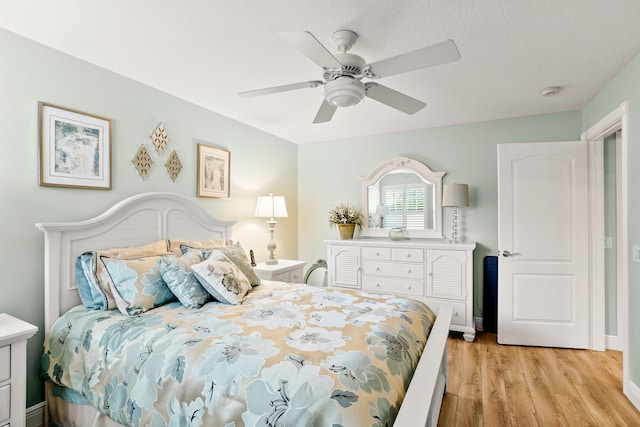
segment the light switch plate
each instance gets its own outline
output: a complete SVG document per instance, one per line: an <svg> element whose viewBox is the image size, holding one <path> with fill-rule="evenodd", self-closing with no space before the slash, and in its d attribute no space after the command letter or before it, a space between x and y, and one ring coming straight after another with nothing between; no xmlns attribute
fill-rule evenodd
<svg viewBox="0 0 640 427"><path fill-rule="evenodd" d="M640 262L640 245L633 245L632 248L632 260L635 262Z"/></svg>

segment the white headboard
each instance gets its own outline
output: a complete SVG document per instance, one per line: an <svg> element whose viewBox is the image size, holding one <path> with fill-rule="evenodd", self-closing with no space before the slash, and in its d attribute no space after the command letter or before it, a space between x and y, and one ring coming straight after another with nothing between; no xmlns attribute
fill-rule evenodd
<svg viewBox="0 0 640 427"><path fill-rule="evenodd" d="M186 239L193 240L231 238L231 228L235 221L218 221L193 200L177 194L162 192L137 194L120 202L96 217L84 221L74 222L39 223L35 226L45 233L45 254L44 258L45 288L45 332L49 330L60 314L81 303L77 290L75 276L75 261L78 255L86 251L119 247L136 246L163 239Z"/></svg>

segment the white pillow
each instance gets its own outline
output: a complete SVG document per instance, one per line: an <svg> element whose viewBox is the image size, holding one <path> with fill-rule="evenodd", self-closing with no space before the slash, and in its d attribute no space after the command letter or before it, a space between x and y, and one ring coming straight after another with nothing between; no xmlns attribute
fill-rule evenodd
<svg viewBox="0 0 640 427"><path fill-rule="evenodd" d="M232 261L219 251L213 251L212 255L204 261L198 264L191 266L191 270L200 283L214 298L220 302L234 305L241 304L244 297L251 288L251 285L248 279Z"/></svg>

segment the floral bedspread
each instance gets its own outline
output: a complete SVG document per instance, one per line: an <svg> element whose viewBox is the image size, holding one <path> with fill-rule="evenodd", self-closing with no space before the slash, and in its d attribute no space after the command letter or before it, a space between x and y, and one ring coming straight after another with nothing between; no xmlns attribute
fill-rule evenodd
<svg viewBox="0 0 640 427"><path fill-rule="evenodd" d="M75 307L58 320L44 342L43 375L55 383L79 392L97 409L118 423L129 426L381 426L392 425L435 318L427 306L415 300L354 291L263 281L263 285L252 289L241 305L233 306L211 302L199 309L187 309L176 302L154 309L137 317L126 317L116 310L98 311Z"/></svg>

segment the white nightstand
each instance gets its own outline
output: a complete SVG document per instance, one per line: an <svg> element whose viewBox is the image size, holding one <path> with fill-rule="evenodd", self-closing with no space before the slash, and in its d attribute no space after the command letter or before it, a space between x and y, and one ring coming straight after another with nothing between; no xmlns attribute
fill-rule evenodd
<svg viewBox="0 0 640 427"><path fill-rule="evenodd" d="M35 326L4 313L0 313L0 426L24 427L26 414L26 341L37 332L38 328Z"/></svg>
<svg viewBox="0 0 640 427"><path fill-rule="evenodd" d="M269 280L282 281L292 283L302 283L304 275L303 269L306 264L306 261L294 260L278 259L278 264L268 265L263 262L262 263L258 263L254 270L261 280Z"/></svg>

